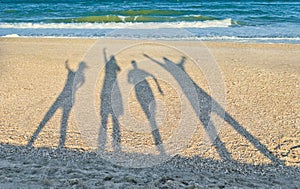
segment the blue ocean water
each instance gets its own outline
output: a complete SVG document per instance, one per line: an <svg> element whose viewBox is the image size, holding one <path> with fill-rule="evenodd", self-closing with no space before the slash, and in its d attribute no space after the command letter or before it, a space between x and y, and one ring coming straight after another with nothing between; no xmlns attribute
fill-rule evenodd
<svg viewBox="0 0 300 189"><path fill-rule="evenodd" d="M248 0L244 1L232 0L223 1L219 0L204 1L196 0L153 0L149 1L127 0L24 0L0 0L0 36L19 36L42 37L84 37L99 38L103 37L120 38L143 38L166 39L193 39L206 40L253 41L295 43L300 43L300 0L295 0L276 1L270 0Z"/></svg>

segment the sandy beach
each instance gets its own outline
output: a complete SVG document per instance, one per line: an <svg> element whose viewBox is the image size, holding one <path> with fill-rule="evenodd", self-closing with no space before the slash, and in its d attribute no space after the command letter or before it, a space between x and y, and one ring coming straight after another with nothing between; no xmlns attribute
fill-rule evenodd
<svg viewBox="0 0 300 189"><path fill-rule="evenodd" d="M51 187L104 188L109 186L124 188L140 187L159 188L252 187L299 187L300 165L300 44L259 44L188 41L157 41L119 40L115 39L1 38L0 43L0 116L0 187ZM119 162L119 158L109 161L116 154L143 162L143 168L139 168L135 162ZM216 64L218 71L206 69L211 61ZM146 157L155 159L153 165L142 161ZM163 163L158 165L156 157L164 154ZM217 85L222 85L221 95L214 93ZM102 156L98 148L108 155ZM128 119L128 111L134 121ZM108 62L111 67L102 67ZM137 62L136 69L132 60ZM172 138L175 132L179 134ZM111 91L115 92L111 98Z"/></svg>

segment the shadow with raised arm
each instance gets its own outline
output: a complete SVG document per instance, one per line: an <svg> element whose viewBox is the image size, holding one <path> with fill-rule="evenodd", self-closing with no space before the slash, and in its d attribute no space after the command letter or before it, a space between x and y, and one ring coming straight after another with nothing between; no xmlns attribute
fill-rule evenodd
<svg viewBox="0 0 300 189"><path fill-rule="evenodd" d="M106 49L103 50L105 65L105 73L103 85L100 98L101 102L101 108L100 112L101 118L101 124L98 139L99 145L99 149L103 151L106 147L107 143L107 129L109 116L111 116L113 124L112 139L112 146L115 151L121 151L121 135L119 121L119 116L123 114L123 110L121 94L118 84L117 77L117 73L121 70L116 61L115 56L111 55L109 59L107 58ZM116 104L115 108L117 107L118 109L113 109L112 101Z"/></svg>
<svg viewBox="0 0 300 189"><path fill-rule="evenodd" d="M213 145L216 149L221 158L225 160L232 160L231 154L228 151L218 135L217 131L211 119L212 112L216 114L229 124L232 127L241 135L245 138L251 143L266 157L276 164L282 164L281 160L279 159L270 152L265 145L264 145L250 133L237 121L227 112L223 108L220 104L216 101L200 87L195 83L185 70L184 66L186 58L182 57L178 63L175 63L163 56L163 63L152 58L144 53L145 58L146 57L155 63L161 66L171 74L176 80L182 89L198 117L202 123ZM194 98L186 89L187 82L192 84L191 85L195 88L198 100L198 102L193 102ZM215 106L212 109L212 103Z"/></svg>
<svg viewBox="0 0 300 189"><path fill-rule="evenodd" d="M156 111L156 103L154 95L149 83L148 84L147 78L151 78L154 80L159 92L163 95L163 91L162 91L158 82L154 75L151 74L139 68L138 67L136 61L132 61L131 63L133 67L133 69L129 71L128 76L128 82L133 84L134 86L135 92L137 99L141 106L150 124L151 128L152 135L156 146L161 155L164 155L165 153L161 136L159 130L157 126L155 113Z"/></svg>
<svg viewBox="0 0 300 189"><path fill-rule="evenodd" d="M69 118L71 110L73 106L73 99L75 96L76 91L82 86L85 80L84 77L84 69L88 67L87 66L85 62L81 62L78 67L77 71L73 71L69 66L68 61L69 60L65 61L65 68L67 69L68 73L67 79L64 87L62 91L57 98L53 104L49 109L28 142L27 146L32 146L34 142L37 138L39 134L42 130L46 124L53 116L58 109L62 109L62 115L60 127L60 137L59 141L58 148L64 147L65 146L66 138L66 132Z"/></svg>

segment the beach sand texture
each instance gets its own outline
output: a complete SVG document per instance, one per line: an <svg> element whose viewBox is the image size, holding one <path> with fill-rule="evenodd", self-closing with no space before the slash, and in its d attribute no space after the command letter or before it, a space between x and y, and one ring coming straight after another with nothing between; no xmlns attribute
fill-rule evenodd
<svg viewBox="0 0 300 189"><path fill-rule="evenodd" d="M35 169L33 165L41 164L32 175L44 175L42 181L35 181L43 185L67 186L80 185L90 187L97 181L88 181L88 175L94 175L104 188L118 181L119 186L135 185L162 186L186 187L215 186L260 186L288 184L295 186L300 183L295 178L299 176L300 156L300 87L300 44L246 44L232 43L179 41L151 41L144 46L126 49L115 54L115 61L121 72L116 72L101 70L97 79L94 92L95 110L99 120L107 115L105 143L106 151L113 153L115 149L133 145L133 149L123 149L125 153L140 153L149 146L155 146L156 142L168 140L185 110L180 107L182 102L176 88L166 81L159 75L154 75L158 80L159 89L155 80L147 78L149 89L145 89L142 83L140 89L151 90L154 96L138 98L138 87L134 87L135 71L130 73L134 68L130 61L137 61L138 68L148 73L155 73L159 65L155 61L162 63L166 61L177 63L187 55L184 65L184 72L194 83L199 100L204 99L203 104L211 98L211 87L206 80L205 75L193 62L192 57L198 56L192 51L183 53L157 44L161 43L169 46L187 49L194 47L206 47L220 68L225 88L226 106L218 107L224 109L224 117L220 118L214 113L204 113L197 115L193 109L193 105L185 106L191 109L194 119L195 129L185 131L191 133L189 142L177 152L174 158L187 163L185 168L180 168L181 174L159 165L146 180L137 176L141 172L145 177L152 169L145 168L138 171L114 166L102 160L94 160L96 155L90 151L95 147L82 138L83 133L78 125L68 89L67 79L72 73L66 69L65 61L68 60L69 69L75 71L97 39L1 38L0 43L0 103L0 118L1 168L5 170L1 176L3 183L17 183L21 185L24 180L33 186L36 184L33 177L24 176L29 167ZM111 118L110 104L101 102L101 99L110 99L103 91L115 77L108 78L107 72L123 79L118 83L120 89L127 85L132 87L123 99L123 109L130 111L135 119L149 126L147 132L134 132L128 128L140 129L132 125L124 125L126 117L119 116L119 129L114 130L115 120ZM123 46L129 46L141 41L102 39L97 42L107 49L107 60L110 60L113 50ZM208 115L223 123L219 129L216 142L211 144L205 140ZM151 118L141 104L152 105L146 101L151 99L156 101L157 116L156 123L149 124ZM78 175L62 177L68 169L77 170ZM51 176L39 171L42 166L54 172ZM83 76L95 67L86 62L87 67L83 69ZM153 147L153 155L155 156L167 149ZM158 127L159 137L148 131L152 127ZM152 62L157 66L143 67L143 61ZM76 159L77 165L66 165L70 158ZM42 151L45 150L49 156L48 164L43 163L47 157ZM192 174L193 166L198 168L199 174ZM271 178L273 174L274 180L266 181L262 178ZM30 158L36 156L41 156L35 161ZM95 173L105 169L107 173ZM89 83L88 77L81 82ZM161 169L166 170L164 179ZM88 174L89 166L94 172ZM99 49L99 54L103 55L103 49ZM101 64L106 63L102 55ZM17 174L12 167L19 168ZM113 132L121 136L111 136ZM232 181L239 177L242 181ZM54 151L58 147L67 147L61 149ZM96 168L91 165L98 162ZM246 172L250 177L242 176ZM85 164L85 158L90 159ZM242 166L243 170L237 171Z"/></svg>

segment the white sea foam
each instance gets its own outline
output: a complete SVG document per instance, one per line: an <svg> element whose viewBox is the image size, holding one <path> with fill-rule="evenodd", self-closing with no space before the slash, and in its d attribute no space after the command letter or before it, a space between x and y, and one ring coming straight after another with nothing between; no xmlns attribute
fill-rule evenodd
<svg viewBox="0 0 300 189"><path fill-rule="evenodd" d="M173 40L178 40L207 41L223 41L234 42L249 43L253 42L254 43L292 43L299 44L300 42L300 37L295 37L291 38L287 37L276 37L272 38L266 37L259 37L247 38L231 36L213 36L208 37L208 36L203 37L189 36L190 37L171 38ZM0 37L7 38L13 37L30 38L68 38L76 38L74 39L80 38L93 39L110 38L115 39L113 38L129 39L133 39L133 37L128 37L130 36L124 37L125 36L118 37L109 35L100 37L94 36L90 37L82 36L75 37L77 36L46 36L48 35L42 36L20 36L16 34L7 34L9 35L2 36ZM161 37L157 39L166 40L170 40L170 38L164 37ZM147 39L142 37L139 39ZM149 37L148 40L153 38Z"/></svg>
<svg viewBox="0 0 300 189"><path fill-rule="evenodd" d="M265 41L269 42L280 41L300 41L300 37L247 37L249 38L244 37L228 36L214 36L212 37L197 37L197 39L202 40L206 40L221 41L219 40L227 41L225 40L232 41L248 42L255 41L260 41L264 42Z"/></svg>
<svg viewBox="0 0 300 189"><path fill-rule="evenodd" d="M26 29L26 28L30 29L34 28L35 29L44 29L48 28L59 29L66 29L64 28L73 29L124 29L122 28L131 29L146 29L169 28L198 28L221 27L228 27L232 25L232 19L228 18L223 20L209 20L201 22L200 21L194 22L148 22L144 23L138 22L132 22L116 23L112 22L108 23L0 23L0 28L15 28Z"/></svg>
<svg viewBox="0 0 300 189"><path fill-rule="evenodd" d="M2 37L21 37L17 34L9 34L4 36Z"/></svg>

